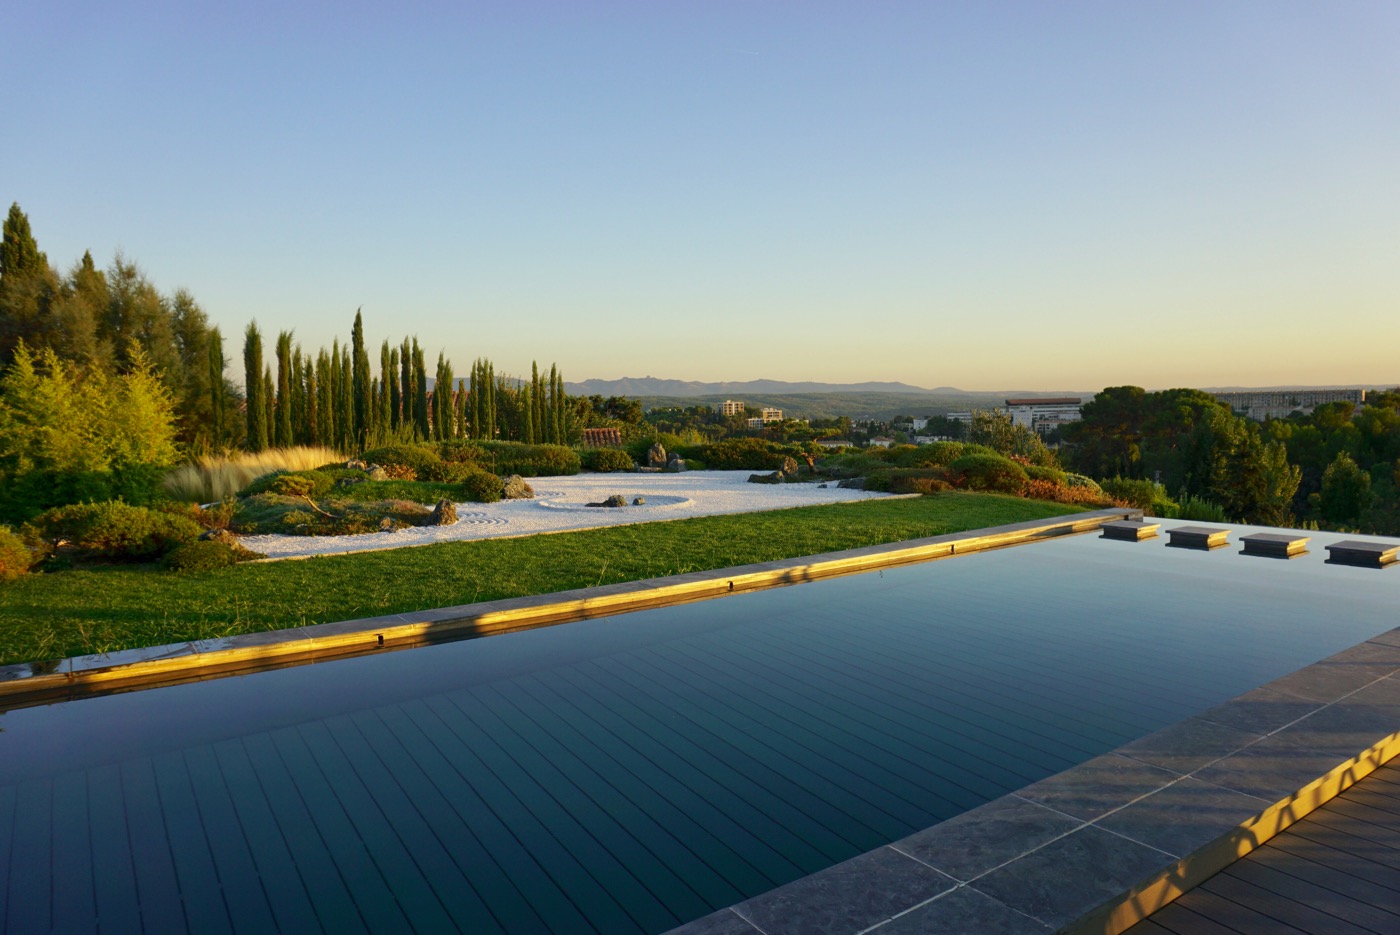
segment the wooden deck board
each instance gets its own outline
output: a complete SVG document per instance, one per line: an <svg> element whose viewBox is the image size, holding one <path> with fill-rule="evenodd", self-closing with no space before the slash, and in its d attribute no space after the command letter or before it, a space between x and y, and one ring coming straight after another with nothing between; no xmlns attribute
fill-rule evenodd
<svg viewBox="0 0 1400 935"><path fill-rule="evenodd" d="M1224 932L1249 933L1297 932L1360 935L1400 932L1400 814L1400 765L1387 765L1252 853L1234 863L1128 931L1132 935L1162 935L1163 930L1182 935L1211 935Z"/></svg>

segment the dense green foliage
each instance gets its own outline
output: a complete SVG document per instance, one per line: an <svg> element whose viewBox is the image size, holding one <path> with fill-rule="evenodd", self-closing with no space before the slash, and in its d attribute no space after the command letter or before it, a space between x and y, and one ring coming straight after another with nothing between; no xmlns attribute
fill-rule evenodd
<svg viewBox="0 0 1400 935"><path fill-rule="evenodd" d="M618 449L608 448L586 449L581 455L581 465L584 469L597 472L621 472L634 470L637 465L629 452Z"/></svg>
<svg viewBox="0 0 1400 935"><path fill-rule="evenodd" d="M759 513L651 523L554 535L474 541L287 562L257 563L177 576L143 569L107 569L25 577L0 587L0 664L114 650L548 592L818 553L1064 514L1081 508L993 495L948 493L933 498L878 500Z"/></svg>
<svg viewBox="0 0 1400 935"><path fill-rule="evenodd" d="M191 519L171 513L126 504L119 501L107 502L72 504L50 510L34 518L26 528L27 533L42 541L48 549L84 561L144 562L158 559L176 546L196 540L202 529Z"/></svg>
<svg viewBox="0 0 1400 935"><path fill-rule="evenodd" d="M185 573L209 571L264 557L260 554L237 545L221 541L209 540L191 542L176 547L166 554L162 562L162 567L170 571Z"/></svg>
<svg viewBox="0 0 1400 935"><path fill-rule="evenodd" d="M162 472L177 460L172 400L138 345L130 348L131 368L119 376L95 369L84 374L60 359L50 347L34 355L22 341L14 350L13 362L0 378L0 521L19 523L54 505L119 497L141 504L158 497Z"/></svg>
<svg viewBox="0 0 1400 935"><path fill-rule="evenodd" d="M12 580L28 572L35 559L34 555L19 536L6 526L0 526L0 581Z"/></svg>

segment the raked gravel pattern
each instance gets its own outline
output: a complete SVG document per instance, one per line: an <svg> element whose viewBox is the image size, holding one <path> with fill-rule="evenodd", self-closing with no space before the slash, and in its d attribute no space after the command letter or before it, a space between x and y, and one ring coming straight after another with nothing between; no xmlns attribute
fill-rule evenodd
<svg viewBox="0 0 1400 935"><path fill-rule="evenodd" d="M458 503L459 522L450 526L409 528L393 532L321 537L274 535L246 536L242 544L275 559L398 548L443 542L555 532L720 514L751 512L885 497L889 494L804 483L773 485L748 483L749 471L694 471L675 474L587 474L527 479L535 491L535 499L507 501L492 504ZM587 508L585 503L599 502L616 493L625 496L629 505L623 508ZM636 497L646 498L645 505L631 505Z"/></svg>

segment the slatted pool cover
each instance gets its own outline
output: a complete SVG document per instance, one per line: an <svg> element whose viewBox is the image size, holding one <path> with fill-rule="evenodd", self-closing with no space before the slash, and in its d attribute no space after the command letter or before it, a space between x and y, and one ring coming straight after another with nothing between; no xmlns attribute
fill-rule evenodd
<svg viewBox="0 0 1400 935"><path fill-rule="evenodd" d="M1400 574L1272 561L1080 538L479 640L9 712L0 716L0 911L8 932L440 932L658 932L905 835L1065 768L1387 629Z"/></svg>

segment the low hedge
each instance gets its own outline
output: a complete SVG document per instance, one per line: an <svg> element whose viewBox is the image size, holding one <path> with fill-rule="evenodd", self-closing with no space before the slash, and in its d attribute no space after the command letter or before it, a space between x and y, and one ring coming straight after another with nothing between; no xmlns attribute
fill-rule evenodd
<svg viewBox="0 0 1400 935"><path fill-rule="evenodd" d="M636 464L631 454L624 450L611 448L597 448L584 450L580 457L581 465L584 469L602 473L607 472L621 472L635 470Z"/></svg>
<svg viewBox="0 0 1400 935"><path fill-rule="evenodd" d="M950 479L961 489L1018 494L1026 485L1029 479L1025 469L1019 464L998 454L975 453L966 454L952 461L948 467Z"/></svg>

